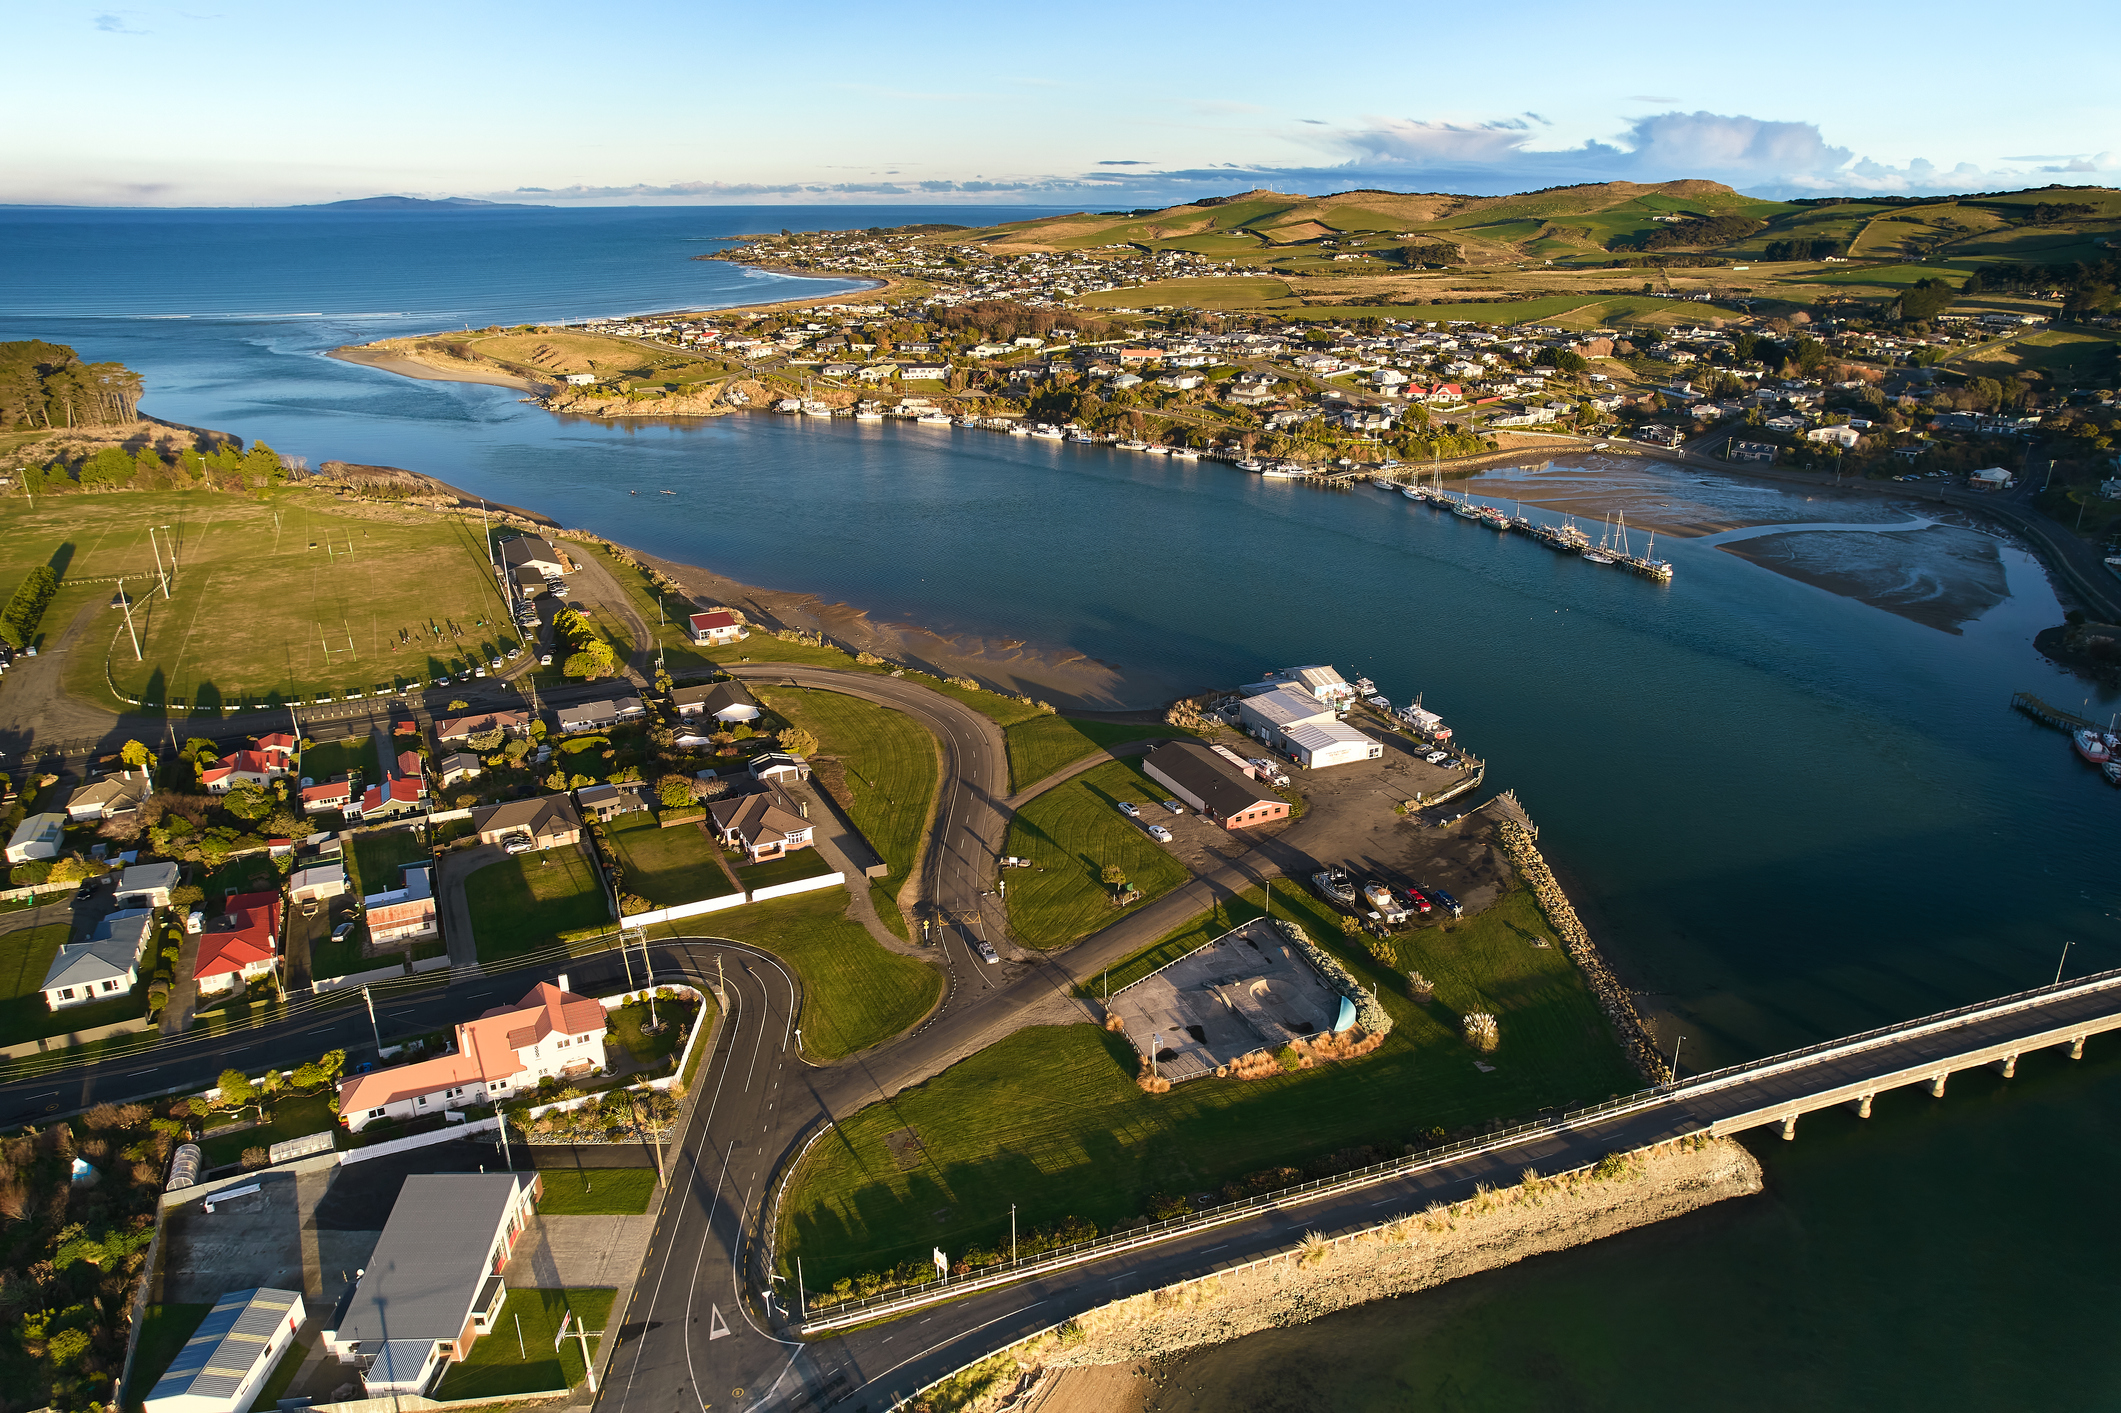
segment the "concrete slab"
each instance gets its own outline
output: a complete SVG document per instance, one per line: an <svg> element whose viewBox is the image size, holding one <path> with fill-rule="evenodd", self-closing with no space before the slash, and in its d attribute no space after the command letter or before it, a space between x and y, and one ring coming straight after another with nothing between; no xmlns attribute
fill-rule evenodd
<svg viewBox="0 0 2121 1413"><path fill-rule="evenodd" d="M642 1264L655 1221L653 1214L588 1216L582 1215L539 1216L503 1272L511 1287L562 1287L629 1288Z"/></svg>
<svg viewBox="0 0 2121 1413"><path fill-rule="evenodd" d="M1272 1051L1294 1040L1329 1033L1338 1014L1340 997L1272 924L1263 920L1245 924L1154 974L1111 995L1107 1009L1122 1019L1128 1039L1144 1054L1161 1038L1157 1058L1161 1075L1175 1082L1204 1075L1242 1055L1264 1048Z"/></svg>

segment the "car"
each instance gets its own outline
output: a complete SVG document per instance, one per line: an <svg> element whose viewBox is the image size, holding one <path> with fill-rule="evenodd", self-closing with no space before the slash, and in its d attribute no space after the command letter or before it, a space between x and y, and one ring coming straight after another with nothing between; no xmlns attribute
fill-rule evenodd
<svg viewBox="0 0 2121 1413"><path fill-rule="evenodd" d="M1424 756L1425 763L1436 764L1447 760L1447 753L1441 750L1432 750Z"/></svg>
<svg viewBox="0 0 2121 1413"><path fill-rule="evenodd" d="M549 652L540 653L539 660L540 666L550 666L553 661L553 654Z"/></svg>
<svg viewBox="0 0 2121 1413"><path fill-rule="evenodd" d="M510 660L513 660L520 656L521 651L520 647L512 647L507 650L505 657Z"/></svg>
<svg viewBox="0 0 2121 1413"><path fill-rule="evenodd" d="M1003 856L999 862L1001 868L1027 868L1032 866L1031 861L1027 858L1015 856Z"/></svg>
<svg viewBox="0 0 2121 1413"><path fill-rule="evenodd" d="M436 688L451 686L451 679L445 675L434 679L431 685Z"/></svg>
<svg viewBox="0 0 2121 1413"><path fill-rule="evenodd" d="M336 942L342 942L359 923L355 920L350 920L335 927L331 934L331 941Z"/></svg>
<svg viewBox="0 0 2121 1413"><path fill-rule="evenodd" d="M494 669L500 669L503 665L503 659L497 656L491 659L489 666Z"/></svg>
<svg viewBox="0 0 2121 1413"><path fill-rule="evenodd" d="M486 678L488 674L486 667L475 668L475 676L479 678Z"/></svg>
<svg viewBox="0 0 2121 1413"><path fill-rule="evenodd" d="M975 943L975 949L985 963L994 964L1000 962L1000 957L994 948L987 941L980 940Z"/></svg>
<svg viewBox="0 0 2121 1413"><path fill-rule="evenodd" d="M1139 818L1139 808L1131 802L1125 801L1119 801L1116 806L1119 812L1130 818Z"/></svg>
<svg viewBox="0 0 2121 1413"><path fill-rule="evenodd" d="M517 855L533 851L536 846L534 840L528 836L518 835L507 840L503 845L505 852L511 855Z"/></svg>
<svg viewBox="0 0 2121 1413"><path fill-rule="evenodd" d="M1430 887L1424 891L1433 902L1449 911L1455 916L1462 916L1463 908L1453 895L1440 888Z"/></svg>
<svg viewBox="0 0 2121 1413"><path fill-rule="evenodd" d="M1418 888L1409 886L1399 890L1404 894L1411 911L1424 915L1428 914L1432 908L1431 900Z"/></svg>
<svg viewBox="0 0 2121 1413"><path fill-rule="evenodd" d="M1174 837L1170 830L1160 825L1152 824L1147 827L1148 834L1159 843L1171 843Z"/></svg>
<svg viewBox="0 0 2121 1413"><path fill-rule="evenodd" d="M1163 808L1175 816L1183 816L1186 812L1185 806L1176 800L1167 799L1160 802Z"/></svg>

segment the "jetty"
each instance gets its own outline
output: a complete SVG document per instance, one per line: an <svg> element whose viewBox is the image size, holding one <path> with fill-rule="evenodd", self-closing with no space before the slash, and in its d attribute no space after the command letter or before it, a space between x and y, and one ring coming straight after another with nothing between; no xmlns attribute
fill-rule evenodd
<svg viewBox="0 0 2121 1413"><path fill-rule="evenodd" d="M2013 708L2052 728L2068 733L2083 729L2098 729L2096 723L2049 705L2029 691L2018 691L2013 694L2010 704Z"/></svg>

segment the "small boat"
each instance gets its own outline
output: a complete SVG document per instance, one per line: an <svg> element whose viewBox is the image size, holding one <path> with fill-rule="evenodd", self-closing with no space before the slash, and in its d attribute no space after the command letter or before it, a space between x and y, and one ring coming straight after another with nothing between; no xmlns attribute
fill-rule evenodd
<svg viewBox="0 0 2121 1413"><path fill-rule="evenodd" d="M1328 901L1352 908L1355 904L1357 894L1355 886L1345 869L1334 868L1319 871L1312 876L1312 882L1322 896Z"/></svg>
<svg viewBox="0 0 2121 1413"><path fill-rule="evenodd" d="M1094 443L1095 439L1091 434L1085 431L1078 431L1071 434L1068 438L1070 442L1087 444Z"/></svg>
<svg viewBox="0 0 2121 1413"><path fill-rule="evenodd" d="M870 408L855 411L854 418L858 421L883 421L883 414L881 410Z"/></svg>
<svg viewBox="0 0 2121 1413"><path fill-rule="evenodd" d="M1255 459L1247 458L1234 463L1238 470L1257 473L1263 470L1263 464Z"/></svg>
<svg viewBox="0 0 2121 1413"><path fill-rule="evenodd" d="M1372 478L1371 483L1374 488L1389 492L1400 489L1397 483L1380 476Z"/></svg>
<svg viewBox="0 0 2121 1413"><path fill-rule="evenodd" d="M1063 440L1065 435L1060 428L1047 424L1038 424L1033 429L1030 435L1037 439L1050 440Z"/></svg>
<svg viewBox="0 0 2121 1413"><path fill-rule="evenodd" d="M1189 460L1198 460L1198 452L1190 448L1182 447L1176 447L1169 452L1174 459Z"/></svg>
<svg viewBox="0 0 2121 1413"><path fill-rule="evenodd" d="M1415 485L1409 485L1400 489L1404 497L1417 502L1428 500L1428 494L1421 488Z"/></svg>
<svg viewBox="0 0 2121 1413"><path fill-rule="evenodd" d="M1137 439L1129 439L1116 443L1119 449L1138 452L1147 450L1147 443Z"/></svg>
<svg viewBox="0 0 2121 1413"><path fill-rule="evenodd" d="M1292 463L1275 463L1265 467L1261 474L1265 479L1299 479L1307 477L1310 473L1308 469Z"/></svg>
<svg viewBox="0 0 2121 1413"><path fill-rule="evenodd" d="M2103 775L2109 783L2121 788L2121 761L2110 760L2101 767Z"/></svg>
<svg viewBox="0 0 2121 1413"><path fill-rule="evenodd" d="M1389 887L1379 882L1373 881L1366 884L1362 890L1363 897L1378 912L1388 917L1403 913L1405 909L1394 896Z"/></svg>
<svg viewBox="0 0 2121 1413"><path fill-rule="evenodd" d="M638 496L638 491L636 490L630 490L628 494Z"/></svg>
<svg viewBox="0 0 2121 1413"><path fill-rule="evenodd" d="M810 416L831 417L834 413L834 409L829 405L821 401L813 400L806 400L801 403L801 411L803 415Z"/></svg>
<svg viewBox="0 0 2121 1413"><path fill-rule="evenodd" d="M1026 437L1030 436L1030 429L1020 423L1012 423L1008 429L1008 434L1012 436Z"/></svg>
<svg viewBox="0 0 2121 1413"><path fill-rule="evenodd" d="M677 492L667 489L662 489L657 493L667 496L675 496Z"/></svg>
<svg viewBox="0 0 2121 1413"><path fill-rule="evenodd" d="M1146 452L1151 455L1163 456L1169 454L1170 449L1164 445L1158 444L1148 444L1145 448Z"/></svg>
<svg viewBox="0 0 2121 1413"><path fill-rule="evenodd" d="M2113 756L2100 732L2092 729L2081 729L2073 733L2073 743L2079 755L2088 762L2095 765L2106 765Z"/></svg>
<svg viewBox="0 0 2121 1413"><path fill-rule="evenodd" d="M1597 549L1585 549L1582 553L1582 558L1589 563L1601 565L1611 565L1616 562L1613 558Z"/></svg>
<svg viewBox="0 0 2121 1413"><path fill-rule="evenodd" d="M937 412L931 412L916 419L918 426L950 427L954 425L952 419L947 415Z"/></svg>

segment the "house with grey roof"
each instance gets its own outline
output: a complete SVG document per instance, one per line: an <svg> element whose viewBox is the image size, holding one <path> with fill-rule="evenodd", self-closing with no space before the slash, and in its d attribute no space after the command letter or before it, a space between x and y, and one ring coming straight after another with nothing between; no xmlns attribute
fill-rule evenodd
<svg viewBox="0 0 2121 1413"><path fill-rule="evenodd" d="M56 811L29 815L10 836L5 852L6 861L11 864L56 858L64 841L66 816Z"/></svg>
<svg viewBox="0 0 2121 1413"><path fill-rule="evenodd" d="M121 907L128 905L147 908L170 906L170 893L181 882L179 864L164 861L127 866L121 873L113 900Z"/></svg>
<svg viewBox="0 0 2121 1413"><path fill-rule="evenodd" d="M69 818L77 822L106 820L134 812L152 789L147 770L135 771L128 770L82 787L69 796L67 811Z"/></svg>
<svg viewBox="0 0 2121 1413"><path fill-rule="evenodd" d="M49 1010L56 1011L100 1000L110 1000L127 995L138 981L138 964L154 935L152 910L134 909L111 913L101 921L88 942L61 945L40 988Z"/></svg>
<svg viewBox="0 0 2121 1413"><path fill-rule="evenodd" d="M508 1293L501 1274L535 1211L542 1182L535 1173L513 1174L418 1174L407 1177L376 1246L335 1329L323 1331L326 1348L344 1364L358 1365L367 1396L425 1395L444 1363L462 1361L478 1338L495 1327Z"/></svg>
<svg viewBox="0 0 2121 1413"><path fill-rule="evenodd" d="M252 1288L223 1294L143 1401L145 1413L246 1413L307 1315L299 1292L268 1288Z"/></svg>

